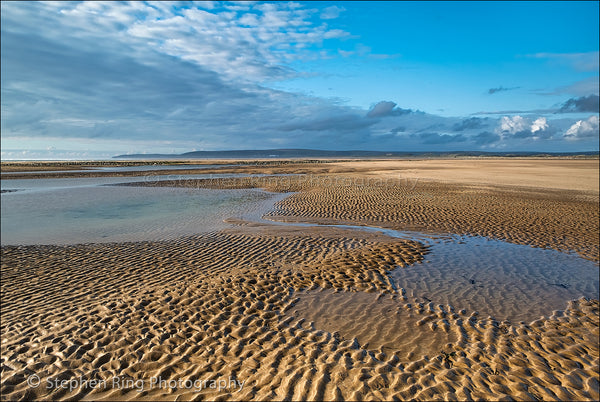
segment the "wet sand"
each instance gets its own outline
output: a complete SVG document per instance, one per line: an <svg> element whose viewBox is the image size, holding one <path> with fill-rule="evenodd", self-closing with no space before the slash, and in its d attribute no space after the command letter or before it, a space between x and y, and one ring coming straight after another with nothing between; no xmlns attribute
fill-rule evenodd
<svg viewBox="0 0 600 402"><path fill-rule="evenodd" d="M244 400L248 399L339 400L442 399L595 400L599 399L599 301L579 298L533 322L500 321L438 302L425 303L395 287L391 273L395 269L409 270L427 258L430 249L422 243L356 230L279 226L234 219L235 228L168 241L95 244L67 246L2 246L2 303L1 388L3 400L27 399ZM416 164L411 177L396 177L411 162L338 162L311 164L257 167L250 168L265 174L296 172L296 176L138 183L144 185L220 188L260 188L293 194L278 203L266 218L280 221L367 225L433 233L477 234L514 243L574 252L592 261L598 262L598 180L598 160L547 160L527 162L506 159L504 175L501 160L479 162L468 176L461 173L472 161L423 161ZM32 388L31 377L39 379L40 385ZM66 388L55 386L68 379Z"/></svg>

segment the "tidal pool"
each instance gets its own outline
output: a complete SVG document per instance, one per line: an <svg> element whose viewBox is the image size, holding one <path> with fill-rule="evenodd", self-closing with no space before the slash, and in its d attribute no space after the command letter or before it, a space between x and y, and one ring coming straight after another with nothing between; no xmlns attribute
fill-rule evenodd
<svg viewBox="0 0 600 402"><path fill-rule="evenodd" d="M542 317L548 317L566 309L568 301L583 297L599 299L598 264L575 255L472 236L440 236L418 235L418 241L429 244L430 248L423 262L394 269L389 273L396 289L396 294L386 295L374 293L325 290L300 291L294 294L300 300L285 314L313 322L316 329L339 333L346 339L357 338L362 347L393 352L410 360L426 355L439 354L441 350L449 350L464 337L459 326L451 326L445 330L420 324L423 317L416 312L421 306L427 310L458 312L464 321L475 313L481 320L490 316L498 322L528 323ZM410 232L397 232L395 237L408 238ZM386 230L387 235L395 232Z"/></svg>
<svg viewBox="0 0 600 402"><path fill-rule="evenodd" d="M464 309L470 312L476 312L482 317L491 317L498 320L522 321L529 322L541 317L551 315L554 310L565 310L568 301L583 297L599 299L599 264L572 254L476 236L461 236L449 234L433 234L365 226L339 225L321 225L348 230L359 230L380 232L395 238L414 240L429 245L429 251L422 262L391 270L390 275L398 293L413 301L438 305L449 305L458 310ZM319 226L315 224L301 223L273 222L278 225L288 225L304 227ZM327 317L327 312L321 309L318 314L324 320L336 321L342 317ZM345 300L346 305L353 305L351 299L360 297L353 293L347 293ZM365 308L357 302L357 314ZM339 313L332 311L333 316Z"/></svg>
<svg viewBox="0 0 600 402"><path fill-rule="evenodd" d="M18 190L1 193L1 245L59 244L69 244L173 239L181 236L220 230L231 226L222 220L233 217L241 217L249 213L261 214L268 211L272 204L270 200L278 196L256 189L226 190L196 189L161 187L109 186L120 183L141 181L139 177L125 178L110 177L100 178L3 180L1 190ZM169 176L155 176L152 180L172 180ZM185 178L207 178L201 175L190 175ZM211 175L209 177L231 177L235 175Z"/></svg>
<svg viewBox="0 0 600 402"><path fill-rule="evenodd" d="M476 311L483 317L491 316L499 320L508 319L512 321L530 321L551 314L553 310L564 310L567 301L583 297L599 299L598 265L577 255L485 238L477 236L452 236L452 238L432 241L430 251L422 263L394 270L391 275L397 287L405 290L406 294L427 303L449 304L458 309Z"/></svg>
<svg viewBox="0 0 600 402"><path fill-rule="evenodd" d="M1 245L66 244L173 239L187 235L209 232L231 227L224 219L243 218L278 225L305 227L318 226L314 224L274 222L260 218L273 208L274 203L288 195L269 193L258 189L222 190L190 188L115 186L111 184L141 181L139 177L124 178L109 177L105 178L86 178L2 180L2 190L18 190L1 194ZM396 269L389 273L398 292L420 302L447 305L503 320L530 321L565 308L567 301L581 297L599 299L598 265L575 255L475 236L438 235L361 226L341 225L325 225L343 230L363 230L377 231L393 237L415 240L429 245L429 252L422 263ZM184 178L233 177L246 175L189 175ZM151 180L173 180L168 176L155 176Z"/></svg>

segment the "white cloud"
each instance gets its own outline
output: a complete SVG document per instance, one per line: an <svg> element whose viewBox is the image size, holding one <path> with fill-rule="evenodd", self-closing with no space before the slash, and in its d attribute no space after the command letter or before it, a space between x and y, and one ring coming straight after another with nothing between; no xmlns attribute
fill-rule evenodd
<svg viewBox="0 0 600 402"><path fill-rule="evenodd" d="M535 120L532 124L530 129L532 133L535 133L539 131L543 131L547 129L548 125L547 121L545 117L539 117L539 118Z"/></svg>
<svg viewBox="0 0 600 402"><path fill-rule="evenodd" d="M345 31L338 29L332 29L325 33L324 36L325 39L338 38L343 38L349 36L349 33Z"/></svg>
<svg viewBox="0 0 600 402"><path fill-rule="evenodd" d="M70 34L77 35L80 39L93 36L113 41L128 42L138 48L150 47L155 51L180 58L216 72L231 79L252 81L288 78L297 74L292 69L283 65L295 60L307 60L321 57L319 52L312 52L309 48L322 45L323 40L346 38L350 33L340 29L333 29L312 19L313 14L318 11L296 3L256 3L224 4L225 11L213 8L214 4L203 2L184 3L183 7L175 3L145 2L85 2L81 3L59 2L39 5L39 18L47 17L44 26L50 28L47 34L59 38L62 32L51 28L71 27ZM330 16L334 9L340 11L344 8L333 6L327 9ZM15 7L7 13L26 11Z"/></svg>
<svg viewBox="0 0 600 402"><path fill-rule="evenodd" d="M217 2L213 1L197 1L193 3L201 8L212 10L213 9L217 6Z"/></svg>
<svg viewBox="0 0 600 402"><path fill-rule="evenodd" d="M564 138L568 140L577 140L594 137L598 137L599 133L599 117L595 115L590 117L586 120L579 120L568 129L564 135Z"/></svg>
<svg viewBox="0 0 600 402"><path fill-rule="evenodd" d="M338 18L341 12L345 11L345 7L339 7L334 5L329 7L325 8L320 15L321 20L322 19L333 19Z"/></svg>
<svg viewBox="0 0 600 402"><path fill-rule="evenodd" d="M545 117L539 117L532 122L530 119L519 115L512 116L514 117L503 116L500 120L495 132L499 134L504 138L506 135L510 135L522 138L529 137L536 137L532 134L539 135L550 127Z"/></svg>
<svg viewBox="0 0 600 402"><path fill-rule="evenodd" d="M512 117L503 116L500 121L499 131L505 133L514 134L520 132L527 131L530 127L528 121L521 116L517 115Z"/></svg>

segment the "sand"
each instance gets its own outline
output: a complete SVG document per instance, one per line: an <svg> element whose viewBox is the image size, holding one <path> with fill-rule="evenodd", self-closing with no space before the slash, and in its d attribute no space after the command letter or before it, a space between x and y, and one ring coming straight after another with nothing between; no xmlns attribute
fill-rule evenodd
<svg viewBox="0 0 600 402"><path fill-rule="evenodd" d="M550 159L540 158L472 158L452 160L444 159L354 162L334 163L342 171L366 171L366 174L383 177L398 177L410 179L429 180L434 180L438 182L453 183L475 184L479 186L526 186L568 190L589 191L598 192L600 184L598 159L564 159L554 158Z"/></svg>
<svg viewBox="0 0 600 402"><path fill-rule="evenodd" d="M333 159L311 160L240 160L214 160L170 161L169 164L184 165L225 165L215 169L189 169L115 172L105 171L71 172L67 170L92 169L96 164L89 162L76 164L75 162L64 163L50 162L31 163L23 162L2 162L1 169L2 173L2 180L32 178L101 177L107 176L128 177L155 175L211 174L222 173L271 174L306 174L347 173L364 175L374 177L419 180L434 180L438 182L472 184L481 186L492 185L527 186L593 192L597 195L599 190L599 168L598 159L545 158L473 158L439 159L435 158L422 160L401 159L397 160L341 161ZM156 162L130 161L105 162L100 166L114 166L149 165ZM17 174L24 171L39 171L39 173ZM43 170L57 171L50 173Z"/></svg>
<svg viewBox="0 0 600 402"><path fill-rule="evenodd" d="M263 188L270 191L295 192L291 196L278 203L275 209L266 215L271 219L289 222L308 222L326 224L338 223L375 226L394 229L442 232L461 234L474 234L508 241L513 243L580 253L583 257L597 261L599 253L599 226L598 193L593 190L585 191L567 190L554 188L480 185L468 183L449 183L428 179L408 179L341 173L337 174L313 174L293 176L273 176L246 178L216 179L193 179L158 182L148 181L125 184L137 186L177 186L193 188Z"/></svg>
<svg viewBox="0 0 600 402"><path fill-rule="evenodd" d="M236 228L169 241L93 244L67 246L2 246L1 265L1 392L3 400L33 399L232 400L260 399L335 400L445 399L592 400L599 399L599 300L579 299L533 322L500 321L436 302L426 303L410 298L392 284L390 271L399 267L407 270L427 258L428 248L420 243L357 230L281 226L231 219ZM546 160L548 171L562 180L520 178L509 161L506 174L496 182L481 168L469 177L437 172L416 181L388 181L390 167L362 162L303 165L308 176L142 183L149 185L233 188L257 187L294 194L278 203L267 219L321 223L342 223L439 232L478 234L516 243L573 252L598 262L598 189L584 178L597 176L597 161ZM292 166L268 166L262 171L271 174L296 169ZM544 171L543 163L536 161L533 169ZM503 167L496 161L493 170Z"/></svg>

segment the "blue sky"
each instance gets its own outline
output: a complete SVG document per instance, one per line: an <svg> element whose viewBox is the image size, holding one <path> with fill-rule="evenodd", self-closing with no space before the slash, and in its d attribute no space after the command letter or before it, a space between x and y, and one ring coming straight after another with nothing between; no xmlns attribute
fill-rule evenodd
<svg viewBox="0 0 600 402"><path fill-rule="evenodd" d="M598 151L598 112L599 2L135 2L1 2L2 159L108 158L121 153L177 153L195 150L294 148L418 151L482 150L493 151Z"/></svg>

